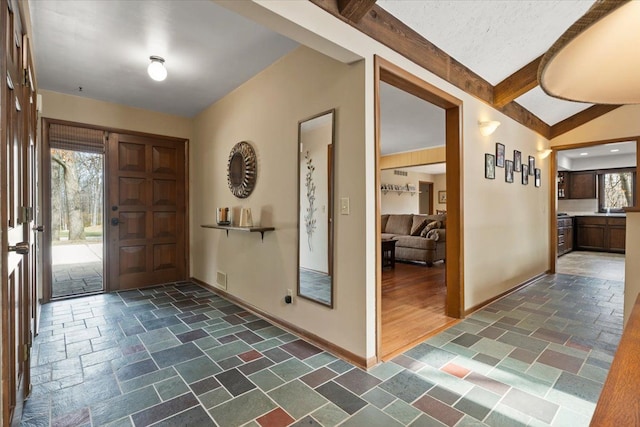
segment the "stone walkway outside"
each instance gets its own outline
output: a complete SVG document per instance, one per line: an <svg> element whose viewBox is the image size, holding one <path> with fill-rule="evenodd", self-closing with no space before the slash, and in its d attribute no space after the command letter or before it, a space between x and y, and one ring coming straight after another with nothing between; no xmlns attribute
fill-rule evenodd
<svg viewBox="0 0 640 427"><path fill-rule="evenodd" d="M56 298L99 291L103 290L103 242L83 242L75 244L70 243L53 245L52 250L52 297Z"/></svg>

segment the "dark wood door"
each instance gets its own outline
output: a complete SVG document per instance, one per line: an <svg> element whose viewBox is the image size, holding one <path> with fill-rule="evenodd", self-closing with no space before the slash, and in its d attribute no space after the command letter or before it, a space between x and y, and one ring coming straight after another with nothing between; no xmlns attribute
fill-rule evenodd
<svg viewBox="0 0 640 427"><path fill-rule="evenodd" d="M186 279L187 271L186 234L186 188L185 141L179 140L129 135L121 133L110 133L108 141L108 183L109 201L107 206L108 222L108 290L128 289Z"/></svg>
<svg viewBox="0 0 640 427"><path fill-rule="evenodd" d="M419 214L433 215L433 183L421 181L419 181L418 189L419 193Z"/></svg>
<svg viewBox="0 0 640 427"><path fill-rule="evenodd" d="M24 64L28 62L23 56L24 50L20 18L16 2L2 0L0 4L2 9L0 17L2 24L2 69L0 73L3 77L0 106L1 113L0 185L1 189L0 204L2 270L1 287L2 315L2 425L11 426L19 424L24 399L29 389L29 357L30 353L32 304L29 281L30 271L29 253L32 239L29 224L31 220L33 187L30 178L29 158L31 129L35 129L29 103L31 91L24 83Z"/></svg>

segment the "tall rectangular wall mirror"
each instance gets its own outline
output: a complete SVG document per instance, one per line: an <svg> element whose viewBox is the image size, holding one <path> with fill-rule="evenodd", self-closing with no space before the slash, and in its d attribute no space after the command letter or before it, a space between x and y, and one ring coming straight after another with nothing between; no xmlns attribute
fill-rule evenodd
<svg viewBox="0 0 640 427"><path fill-rule="evenodd" d="M298 133L299 143L298 165L299 169L298 188L299 225L298 230L298 266L299 270L297 295L333 308L333 233L334 187L333 167L334 159L335 110L330 110L299 122Z"/></svg>

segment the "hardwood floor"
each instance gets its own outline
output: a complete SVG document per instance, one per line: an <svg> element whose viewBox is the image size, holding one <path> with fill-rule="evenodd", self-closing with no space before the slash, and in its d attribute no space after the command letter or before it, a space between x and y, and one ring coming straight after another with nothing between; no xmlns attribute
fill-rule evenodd
<svg viewBox="0 0 640 427"><path fill-rule="evenodd" d="M387 360L422 341L429 336L434 334L458 321L445 315L446 286L445 281L445 264L440 262L435 263L433 267L428 267L421 265L396 262L394 269L383 269L382 276L382 312L381 351L383 360Z"/></svg>

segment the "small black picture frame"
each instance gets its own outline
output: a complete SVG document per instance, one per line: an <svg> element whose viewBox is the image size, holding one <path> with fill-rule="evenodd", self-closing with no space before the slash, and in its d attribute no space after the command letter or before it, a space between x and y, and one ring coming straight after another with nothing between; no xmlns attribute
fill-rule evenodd
<svg viewBox="0 0 640 427"><path fill-rule="evenodd" d="M529 177L528 165L524 164L522 166L522 176L521 181L522 185L528 185Z"/></svg>
<svg viewBox="0 0 640 427"><path fill-rule="evenodd" d="M508 183L513 183L514 181L514 165L513 161L509 160L505 160L505 181Z"/></svg>
<svg viewBox="0 0 640 427"><path fill-rule="evenodd" d="M535 187L540 187L541 185L541 169L537 168L536 168L534 172L535 176Z"/></svg>
<svg viewBox="0 0 640 427"><path fill-rule="evenodd" d="M535 157L531 156L528 156L528 165L529 175L534 175L535 173Z"/></svg>
<svg viewBox="0 0 640 427"><path fill-rule="evenodd" d="M493 154L485 153L484 166L485 164L485 178L488 179L495 179L495 157Z"/></svg>
<svg viewBox="0 0 640 427"><path fill-rule="evenodd" d="M497 167L504 167L505 165L505 145L500 143L496 143L495 165Z"/></svg>
<svg viewBox="0 0 640 427"><path fill-rule="evenodd" d="M515 149L513 153L513 157L514 169L513 167L514 172L519 172L521 171L522 161L521 163L522 156L520 151L516 150Z"/></svg>

